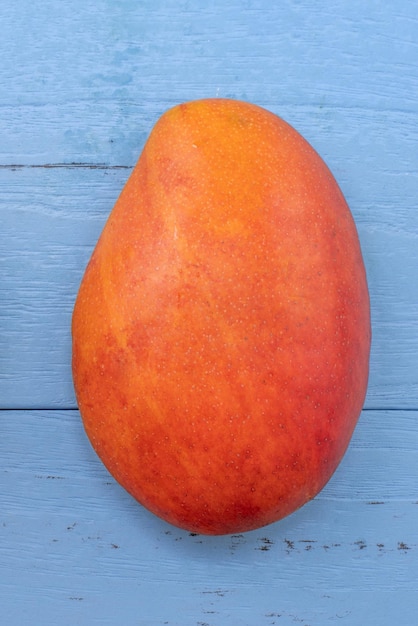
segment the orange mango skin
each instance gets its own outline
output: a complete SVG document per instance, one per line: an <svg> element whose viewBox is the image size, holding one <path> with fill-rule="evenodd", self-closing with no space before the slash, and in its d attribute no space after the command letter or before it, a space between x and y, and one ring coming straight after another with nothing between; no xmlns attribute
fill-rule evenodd
<svg viewBox="0 0 418 626"><path fill-rule="evenodd" d="M111 213L87 267L77 296L72 321L74 386L85 429L93 447L115 479L144 506L173 525L201 534L224 534L250 531L286 517L315 496L327 483L345 453L366 397L371 332L368 288L356 228L345 199L327 166L301 135L277 116L255 105L228 99L203 99L179 105L166 112L155 125L141 155Z"/></svg>

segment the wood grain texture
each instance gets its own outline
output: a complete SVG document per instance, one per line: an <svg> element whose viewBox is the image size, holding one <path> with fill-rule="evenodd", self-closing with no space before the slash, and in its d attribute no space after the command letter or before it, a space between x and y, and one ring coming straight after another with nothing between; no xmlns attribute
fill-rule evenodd
<svg viewBox="0 0 418 626"><path fill-rule="evenodd" d="M165 108L184 100L206 96L233 97L253 101L283 115L308 136L320 148L327 147L323 157L336 156L335 147L351 139L359 166L364 156L373 164L373 153L361 152L376 124L386 125L376 136L375 151L380 151L379 166L398 170L405 163L410 174L416 135L417 49L417 14L414 0L403 0L394 6L386 3L337 0L332 6L323 0L314 4L289 0L279 3L232 0L207 3L202 0L144 2L103 0L67 3L42 0L38 2L3 0L0 9L2 29L0 79L0 102L3 124L0 163L86 162L116 164L132 164L153 123ZM350 154L341 146L345 162Z"/></svg>
<svg viewBox="0 0 418 626"><path fill-rule="evenodd" d="M85 267L102 228L113 205L130 172L130 168L64 167L33 168L0 168L0 183L4 200L3 231L0 247L4 277L0 285L3 318L8 332L0 334L0 363L5 374L0 381L0 394L3 408L76 407L70 371L71 349L70 325L75 296ZM370 208L358 204L351 209L357 222L369 280L372 308L373 338L369 387L366 408L414 408L418 406L418 372L416 366L418 339L416 324L418 305L418 290L413 288L418 262L418 229L414 225L414 208L403 208L403 223L387 211L386 218L381 215L374 221L370 214Z"/></svg>
<svg viewBox="0 0 418 626"><path fill-rule="evenodd" d="M327 624L386 626L415 624L418 607L418 292L416 279L418 266L418 12L415 0L400 0L396 3L292 0L276 3L265 0L119 0L76 0L72 2L4 0L0 4L0 380L0 623L14 625L239 626L323 626ZM331 167L347 199L357 223L370 285L373 331L370 383L364 410L346 456L331 481L316 499L282 522L245 535L204 537L182 532L155 518L131 499L108 474L88 444L75 403L70 366L70 319L77 288L96 239L157 118L169 107L182 101L209 96L233 97L257 103L280 115L302 132Z"/></svg>
<svg viewBox="0 0 418 626"><path fill-rule="evenodd" d="M418 473L418 452L417 413L412 411L364 411L348 452L334 477L316 499L282 522L242 535L205 537L178 530L159 520L133 501L108 474L89 445L77 411L2 412L0 453L4 463L0 478L3 507L0 522L2 613L7 623L26 623L35 613L38 624L54 623L142 624L209 625L238 624L321 624L338 619L347 624L373 623L388 624L401 614L404 624L412 623L418 603L415 592L418 573L418 504L409 498L416 488ZM18 587L24 589L20 606L14 605ZM25 456L21 455L22 440L25 444ZM390 486L383 478L390 473Z"/></svg>

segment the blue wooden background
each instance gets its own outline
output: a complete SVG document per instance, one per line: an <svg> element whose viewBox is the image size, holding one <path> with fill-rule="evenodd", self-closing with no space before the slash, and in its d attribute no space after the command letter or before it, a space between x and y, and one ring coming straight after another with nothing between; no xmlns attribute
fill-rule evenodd
<svg viewBox="0 0 418 626"><path fill-rule="evenodd" d="M418 600L418 6L416 1L310 0L211 0L2 0L0 7L0 499L0 623L10 625L239 626L416 625ZM334 477L317 498L284 521L244 535L205 537L177 530L152 516L130 498L107 473L87 442L76 406L70 371L70 320L76 292L92 248L154 122L171 104L207 96L231 97L255 102L282 116L304 134L331 167L349 203L358 227L370 285L373 331L370 382L365 406L349 449Z"/></svg>

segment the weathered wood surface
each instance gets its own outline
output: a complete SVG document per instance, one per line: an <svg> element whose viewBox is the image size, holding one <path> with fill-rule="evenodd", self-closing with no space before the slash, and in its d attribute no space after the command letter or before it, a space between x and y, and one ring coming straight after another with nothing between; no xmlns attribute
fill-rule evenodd
<svg viewBox="0 0 418 626"><path fill-rule="evenodd" d="M119 192L132 168L73 167L42 167L0 168L0 183L3 197L1 255L4 268L1 286L2 315L8 331L0 339L2 361L5 374L0 381L0 395L4 407L11 408L59 407L72 408L76 407L69 366L70 356L70 320L76 292L91 251ZM373 340L369 386L366 408L416 408L418 404L418 334L417 330L418 292L418 245L417 218L418 173L410 189L411 197L407 206L386 205L382 196L374 206L366 204L366 200L352 202L352 211L356 219L368 274L372 308ZM403 194L400 181L396 194Z"/></svg>
<svg viewBox="0 0 418 626"><path fill-rule="evenodd" d="M110 477L90 448L76 411L11 411L3 414L0 449L3 466L0 482L2 496L0 574L4 623L54 624L58 615L62 623L211 625L236 624L323 624L337 620L344 624L413 624L416 617L418 568L418 502L410 496L416 493L418 470L417 411L364 411L347 455L331 481L316 499L282 522L250 533L220 537L205 537L180 531L159 520L135 503Z"/></svg>
<svg viewBox="0 0 418 626"><path fill-rule="evenodd" d="M398 3L288 0L278 3L259 1L101 1L5 0L0 5L0 459L0 623L9 624L224 626L360 624L409 626L417 621L418 595L418 8L413 0ZM93 246L154 122L166 108L181 101L206 96L239 98L260 104L285 118L307 137L332 168L356 219L368 274L372 306L373 340L369 389L364 409L349 450L334 477L318 497L286 520L250 534L213 538L194 536L166 525L137 505L109 476L86 441L75 402L70 369L70 319L77 288Z"/></svg>

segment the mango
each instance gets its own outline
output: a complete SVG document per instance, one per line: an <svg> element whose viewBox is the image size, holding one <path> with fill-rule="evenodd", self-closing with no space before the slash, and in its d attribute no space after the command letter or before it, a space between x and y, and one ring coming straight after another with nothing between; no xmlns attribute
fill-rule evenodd
<svg viewBox="0 0 418 626"><path fill-rule="evenodd" d="M367 388L371 334L369 295L364 264L355 223L340 188L323 160L304 138L286 122L262 107L232 99L210 98L180 104L165 112L155 125L136 164L111 213L86 268L75 304L72 322L74 387L83 423L90 442L109 472L139 503L172 525L202 534L240 533L265 526L289 515L318 494L336 470L348 446L364 402Z"/></svg>

